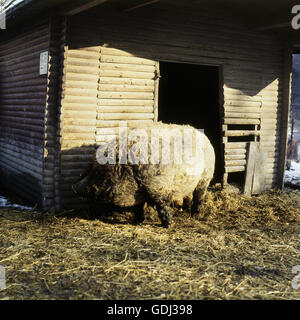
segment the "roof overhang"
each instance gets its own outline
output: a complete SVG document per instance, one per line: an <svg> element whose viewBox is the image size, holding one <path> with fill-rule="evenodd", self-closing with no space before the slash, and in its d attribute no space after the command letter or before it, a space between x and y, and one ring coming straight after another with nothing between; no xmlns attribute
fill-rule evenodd
<svg viewBox="0 0 300 320"><path fill-rule="evenodd" d="M25 20L38 16L42 14L53 14L64 15L68 16L77 14L81 12L92 8L99 5L109 0L24 0L18 4L7 11L6 14L7 26L16 25L20 23Z"/></svg>
<svg viewBox="0 0 300 320"><path fill-rule="evenodd" d="M273 31L286 37L300 40L300 30L294 30L290 24L295 14L292 13L292 8L296 5L300 5L299 0L218 0L213 1L215 6L226 9L242 17L246 24L254 30L267 31ZM133 10L137 10L142 7L163 1L172 5L172 2L180 0L126 0L126 2L123 0L24 0L7 12L7 25L16 24L27 19L46 13L54 13L67 16L74 15L97 6L99 6L106 2L112 3L126 11ZM200 3L207 3L212 4L212 0L190 0L189 6L194 4L199 7Z"/></svg>

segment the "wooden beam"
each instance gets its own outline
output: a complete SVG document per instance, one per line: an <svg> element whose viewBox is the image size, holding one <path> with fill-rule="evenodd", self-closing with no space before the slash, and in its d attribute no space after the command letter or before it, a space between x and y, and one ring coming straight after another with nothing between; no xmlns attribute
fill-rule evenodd
<svg viewBox="0 0 300 320"><path fill-rule="evenodd" d="M255 31L264 31L276 29L282 28L291 27L291 22L289 21L290 22L275 23L261 26L257 27L254 28Z"/></svg>
<svg viewBox="0 0 300 320"><path fill-rule="evenodd" d="M125 9L124 12L129 12L134 10L140 8L156 3L160 1L161 0L153 0L149 1L142 3L138 5L136 5L132 7Z"/></svg>
<svg viewBox="0 0 300 320"><path fill-rule="evenodd" d="M71 16L87 10L104 3L108 1L106 0L92 0L94 1L89 1L84 3L81 1L73 1L73 4L63 8L61 11L61 13L67 16Z"/></svg>
<svg viewBox="0 0 300 320"><path fill-rule="evenodd" d="M283 86L283 99L281 119L281 123L280 150L280 155L278 161L278 166L277 187L281 189L284 187L284 179L286 162L287 154L288 132L289 120L290 115L291 93L292 69L292 56L293 48L291 44L287 42L285 45L283 65L284 72L282 80Z"/></svg>

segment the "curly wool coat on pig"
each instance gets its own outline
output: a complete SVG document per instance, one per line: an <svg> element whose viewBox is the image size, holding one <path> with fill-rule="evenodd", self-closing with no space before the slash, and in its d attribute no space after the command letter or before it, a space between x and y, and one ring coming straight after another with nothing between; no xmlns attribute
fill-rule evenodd
<svg viewBox="0 0 300 320"><path fill-rule="evenodd" d="M189 126L171 125L159 123L155 123L143 129L151 139L148 142L147 154L139 155L144 164L107 164L101 165L95 160L89 171L74 187L75 193L85 196L89 196L104 203L120 207L131 207L140 205L146 203L153 203L157 207L164 225L169 225L171 206L183 206L185 203L194 212L198 211L202 200L205 195L208 186L214 174L215 158L214 149L205 134ZM194 158L187 158L183 152L180 163L175 161L175 151L170 153L170 162L164 164L161 153L158 163L153 164L149 161L151 148L151 141L160 141L159 139L169 134L172 137L183 137L186 132L190 132L192 139L190 151ZM128 142L128 153L131 151L135 141ZM174 150L175 138L170 140L170 150ZM117 154L116 160L118 161L118 157L119 143L115 146ZM196 149L196 141L198 144L198 149ZM181 148L182 151L186 149Z"/></svg>

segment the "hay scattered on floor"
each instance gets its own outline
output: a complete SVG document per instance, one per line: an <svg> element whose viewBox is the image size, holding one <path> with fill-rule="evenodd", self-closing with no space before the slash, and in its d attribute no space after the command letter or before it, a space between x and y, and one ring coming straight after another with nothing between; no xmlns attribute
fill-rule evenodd
<svg viewBox="0 0 300 320"><path fill-rule="evenodd" d="M209 192L203 211L195 218L180 212L176 214L172 228L164 229L159 227L159 220L149 207L146 221L140 226L130 225L131 213L94 219L84 212L67 211L58 215L11 210L0 210L0 265L5 266L7 274L7 289L0 292L0 299L300 299L300 290L292 289L292 267L300 264L300 191L279 192L273 191L257 197L248 198L238 195L228 194L217 187Z"/></svg>

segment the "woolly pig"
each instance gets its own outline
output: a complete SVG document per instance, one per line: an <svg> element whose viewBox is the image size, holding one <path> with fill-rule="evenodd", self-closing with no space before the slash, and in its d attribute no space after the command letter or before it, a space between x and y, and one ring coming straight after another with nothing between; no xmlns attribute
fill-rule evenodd
<svg viewBox="0 0 300 320"><path fill-rule="evenodd" d="M77 195L86 197L107 204L122 208L133 207L140 209L138 221L142 221L144 216L143 209L145 203L155 206L164 227L168 227L171 223L172 215L172 207L183 207L192 213L198 212L208 186L214 174L215 160L214 149L205 134L189 126L171 125L163 124L158 122L144 128L125 129L121 128L123 136L119 135L118 139L114 139L98 152L93 163L78 183L74 184L73 189ZM103 156L99 158L99 152ZM111 163L104 163L110 160Z"/></svg>

